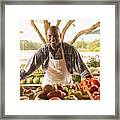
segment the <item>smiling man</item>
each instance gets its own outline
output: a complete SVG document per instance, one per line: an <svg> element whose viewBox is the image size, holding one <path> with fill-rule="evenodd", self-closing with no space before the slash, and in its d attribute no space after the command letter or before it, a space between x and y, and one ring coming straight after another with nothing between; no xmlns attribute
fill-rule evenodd
<svg viewBox="0 0 120 120"><path fill-rule="evenodd" d="M22 80L32 73L42 65L42 67L45 72L44 78L42 84L42 86L44 86L48 84L60 84L69 85L73 84L72 78L71 75L74 71L78 73L82 76L86 78L87 77L92 77L86 66L82 60L79 53L78 52L75 48L67 43L63 42L61 42L60 37L60 31L58 27L56 26L51 26L48 30L47 32L48 44L47 43L44 47L39 49L34 55L30 61L31 65L30 63L29 65L24 72L21 72L20 76Z"/></svg>

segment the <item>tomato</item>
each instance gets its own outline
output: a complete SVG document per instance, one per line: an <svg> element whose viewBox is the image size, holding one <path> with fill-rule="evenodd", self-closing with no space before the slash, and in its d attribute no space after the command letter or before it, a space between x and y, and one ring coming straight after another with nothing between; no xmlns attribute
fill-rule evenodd
<svg viewBox="0 0 120 120"><path fill-rule="evenodd" d="M100 94L100 88L99 86L98 91Z"/></svg>
<svg viewBox="0 0 120 120"><path fill-rule="evenodd" d="M96 86L100 87L100 81L93 79L91 79L91 85L98 85Z"/></svg>
<svg viewBox="0 0 120 120"><path fill-rule="evenodd" d="M94 99L96 100L100 100L100 95L96 95Z"/></svg>
<svg viewBox="0 0 120 120"><path fill-rule="evenodd" d="M98 91L98 86L96 85L92 85L92 87L91 85L89 89L92 94L94 91Z"/></svg>
<svg viewBox="0 0 120 120"><path fill-rule="evenodd" d="M85 85L90 84L89 80L86 79L82 81L82 85Z"/></svg>
<svg viewBox="0 0 120 120"><path fill-rule="evenodd" d="M99 95L99 92L96 92L96 91L92 93L93 98L95 98L95 96Z"/></svg>
<svg viewBox="0 0 120 120"><path fill-rule="evenodd" d="M85 84L82 88L82 90L86 93L88 89L88 86L86 85Z"/></svg>
<svg viewBox="0 0 120 120"><path fill-rule="evenodd" d="M90 86L91 85L89 80L86 79L80 82L80 87L83 88L81 87L87 85L89 88Z"/></svg>

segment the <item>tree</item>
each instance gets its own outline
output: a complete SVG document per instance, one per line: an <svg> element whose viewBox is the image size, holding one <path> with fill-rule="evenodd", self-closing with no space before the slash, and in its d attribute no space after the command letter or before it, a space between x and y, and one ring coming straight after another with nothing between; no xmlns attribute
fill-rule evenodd
<svg viewBox="0 0 120 120"><path fill-rule="evenodd" d="M39 43L26 40L20 40L20 50L36 50L41 47L41 44Z"/></svg>
<svg viewBox="0 0 120 120"><path fill-rule="evenodd" d="M96 40L93 41L89 47L89 50L92 51L96 52L100 51L100 41L96 39Z"/></svg>
<svg viewBox="0 0 120 120"><path fill-rule="evenodd" d="M95 39L95 40L90 42L89 40L89 42L87 41L80 40L75 42L73 45L79 52L99 52L100 50L100 40L99 39Z"/></svg>
<svg viewBox="0 0 120 120"><path fill-rule="evenodd" d="M45 39L38 28L35 23L35 20L30 20L31 24L32 25L34 29L37 33L39 36L41 41L45 44L48 42L47 37L47 32L48 28L52 25L51 24L48 20L43 20L44 27L45 33ZM90 27L87 29L80 31L76 34L72 40L70 40L70 44L76 43L75 42L80 35L81 37L81 35L90 33L97 28L100 27L100 23L98 20L98 22L94 24ZM61 34L61 40L64 41L64 37L66 33L66 32L69 28L74 22L76 20L69 20L63 28ZM62 20L57 20L56 26L59 26Z"/></svg>

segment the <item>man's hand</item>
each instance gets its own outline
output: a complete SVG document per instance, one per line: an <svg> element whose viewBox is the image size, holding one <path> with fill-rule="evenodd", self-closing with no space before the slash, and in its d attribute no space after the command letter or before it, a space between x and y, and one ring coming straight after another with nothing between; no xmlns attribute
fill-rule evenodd
<svg viewBox="0 0 120 120"><path fill-rule="evenodd" d="M25 72L24 68L23 70L22 68L20 71L20 80L24 79L25 77L24 78Z"/></svg>

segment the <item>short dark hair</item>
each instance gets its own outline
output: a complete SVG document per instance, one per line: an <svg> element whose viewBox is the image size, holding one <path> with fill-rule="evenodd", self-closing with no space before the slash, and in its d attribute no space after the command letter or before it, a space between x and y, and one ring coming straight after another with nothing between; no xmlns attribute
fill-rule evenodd
<svg viewBox="0 0 120 120"><path fill-rule="evenodd" d="M47 29L52 31L53 31L53 32L57 30L58 31L60 32L59 28L57 27L59 26L51 26Z"/></svg>

